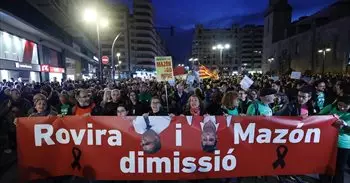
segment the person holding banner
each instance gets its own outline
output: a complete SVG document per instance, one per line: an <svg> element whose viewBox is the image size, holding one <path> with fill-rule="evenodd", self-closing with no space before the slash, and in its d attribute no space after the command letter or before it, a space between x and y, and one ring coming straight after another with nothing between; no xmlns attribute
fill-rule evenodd
<svg viewBox="0 0 350 183"><path fill-rule="evenodd" d="M56 116L57 114L58 113L54 111L48 106L48 102L46 98L41 98L34 101L34 106L35 110L31 115L30 113L29 117L33 117L50 116Z"/></svg>
<svg viewBox="0 0 350 183"><path fill-rule="evenodd" d="M77 104L74 106L72 110L72 114L78 116L83 116L100 115L101 113L101 108L93 103L91 99L91 97L86 89L79 89L76 95Z"/></svg>
<svg viewBox="0 0 350 183"><path fill-rule="evenodd" d="M230 92L225 93L223 97L221 102L222 104L220 112L225 115L238 116L241 112L238 107L239 105L239 101L237 92L232 91L228 91Z"/></svg>
<svg viewBox="0 0 350 183"><path fill-rule="evenodd" d="M152 97L151 102L151 106L150 104L151 110L150 112L145 114L147 116L168 116L168 114L162 109L161 100L157 97Z"/></svg>
<svg viewBox="0 0 350 183"><path fill-rule="evenodd" d="M282 108L282 109L275 113L275 116L299 116L306 117L314 114L314 108L311 100L312 96L312 88L308 86L305 86L299 90L298 93L297 100L295 100L289 103Z"/></svg>
<svg viewBox="0 0 350 183"><path fill-rule="evenodd" d="M335 124L339 129L338 145L338 149L336 167L336 172L334 177L333 178L333 183L344 183L344 174L347 162L350 155L350 111L349 113L350 107L350 96L346 95L338 98L338 102L335 104L331 104L322 109L319 114L322 115L330 115L334 114L338 116L340 120Z"/></svg>
<svg viewBox="0 0 350 183"><path fill-rule="evenodd" d="M129 99L126 103L127 103L127 108L128 108L130 113L128 114L134 116L138 116L142 115L145 111L143 105L138 101L136 92L134 91L130 91L128 95Z"/></svg>
<svg viewBox="0 0 350 183"><path fill-rule="evenodd" d="M206 112L202 103L197 95L192 95L189 99L185 109L184 111L184 115L198 116L202 116L202 115L206 114Z"/></svg>
<svg viewBox="0 0 350 183"><path fill-rule="evenodd" d="M260 91L260 100L252 103L248 108L247 113L247 115L252 116L260 116L258 115L267 116L272 116L272 109L268 105L274 103L275 98L276 90L269 88L265 88Z"/></svg>

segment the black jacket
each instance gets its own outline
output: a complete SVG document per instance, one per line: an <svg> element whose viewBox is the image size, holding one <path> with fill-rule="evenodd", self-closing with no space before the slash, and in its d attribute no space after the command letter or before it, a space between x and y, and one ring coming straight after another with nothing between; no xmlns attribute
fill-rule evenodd
<svg viewBox="0 0 350 183"><path fill-rule="evenodd" d="M282 109L275 113L275 116L300 116L301 112L301 106L297 101L293 101L283 107ZM307 104L308 110L308 115L314 115L315 113L314 106L313 108L312 102L309 101Z"/></svg>

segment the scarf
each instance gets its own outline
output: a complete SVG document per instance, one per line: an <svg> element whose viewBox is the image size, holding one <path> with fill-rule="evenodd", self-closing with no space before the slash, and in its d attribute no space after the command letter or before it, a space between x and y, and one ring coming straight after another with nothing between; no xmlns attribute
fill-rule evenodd
<svg viewBox="0 0 350 183"><path fill-rule="evenodd" d="M191 115L196 116L200 116L200 108L198 107L196 108L190 108L190 111Z"/></svg>

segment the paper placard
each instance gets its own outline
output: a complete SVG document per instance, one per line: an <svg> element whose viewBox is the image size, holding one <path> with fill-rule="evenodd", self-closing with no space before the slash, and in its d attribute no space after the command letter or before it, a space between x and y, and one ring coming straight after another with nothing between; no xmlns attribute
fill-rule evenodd
<svg viewBox="0 0 350 183"><path fill-rule="evenodd" d="M301 72L292 72L290 77L292 78L290 79L298 79L298 81L301 77Z"/></svg>
<svg viewBox="0 0 350 183"><path fill-rule="evenodd" d="M274 76L270 78L274 81L274 82L279 81L279 76Z"/></svg>
<svg viewBox="0 0 350 183"><path fill-rule="evenodd" d="M245 77L241 80L240 84L242 89L247 90L251 87L250 86L255 82L248 77L249 76L243 76Z"/></svg>

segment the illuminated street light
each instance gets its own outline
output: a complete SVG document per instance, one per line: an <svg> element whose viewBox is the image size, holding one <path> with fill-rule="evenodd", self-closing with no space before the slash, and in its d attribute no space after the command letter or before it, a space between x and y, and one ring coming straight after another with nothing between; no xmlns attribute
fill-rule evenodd
<svg viewBox="0 0 350 183"><path fill-rule="evenodd" d="M318 50L318 54L319 53L323 55L323 61L322 70L322 74L324 74L325 70L325 65L326 57L326 53L331 51L333 49L329 48L326 48Z"/></svg>
<svg viewBox="0 0 350 183"><path fill-rule="evenodd" d="M117 62L120 64L123 62L121 61Z"/></svg>
<svg viewBox="0 0 350 183"><path fill-rule="evenodd" d="M84 21L88 22L92 22L95 23L96 27L97 40L98 48L99 69L99 78L101 82L103 80L102 67L101 51L100 36L100 26L103 28L107 27L109 23L107 19L102 17L99 17L98 14L95 9L91 8L86 8L83 13L83 17Z"/></svg>
<svg viewBox="0 0 350 183"><path fill-rule="evenodd" d="M195 58L194 61L198 61L198 58Z"/></svg>
<svg viewBox="0 0 350 183"><path fill-rule="evenodd" d="M220 63L223 64L223 50L227 49L226 50L230 49L231 45L230 47L230 44L226 44L228 43L224 44L224 46L221 44L215 45L211 48L214 50L219 50L220 52Z"/></svg>
<svg viewBox="0 0 350 183"><path fill-rule="evenodd" d="M86 9L84 10L83 19L88 22L92 22L96 20L97 18L97 14L95 10L93 9Z"/></svg>

